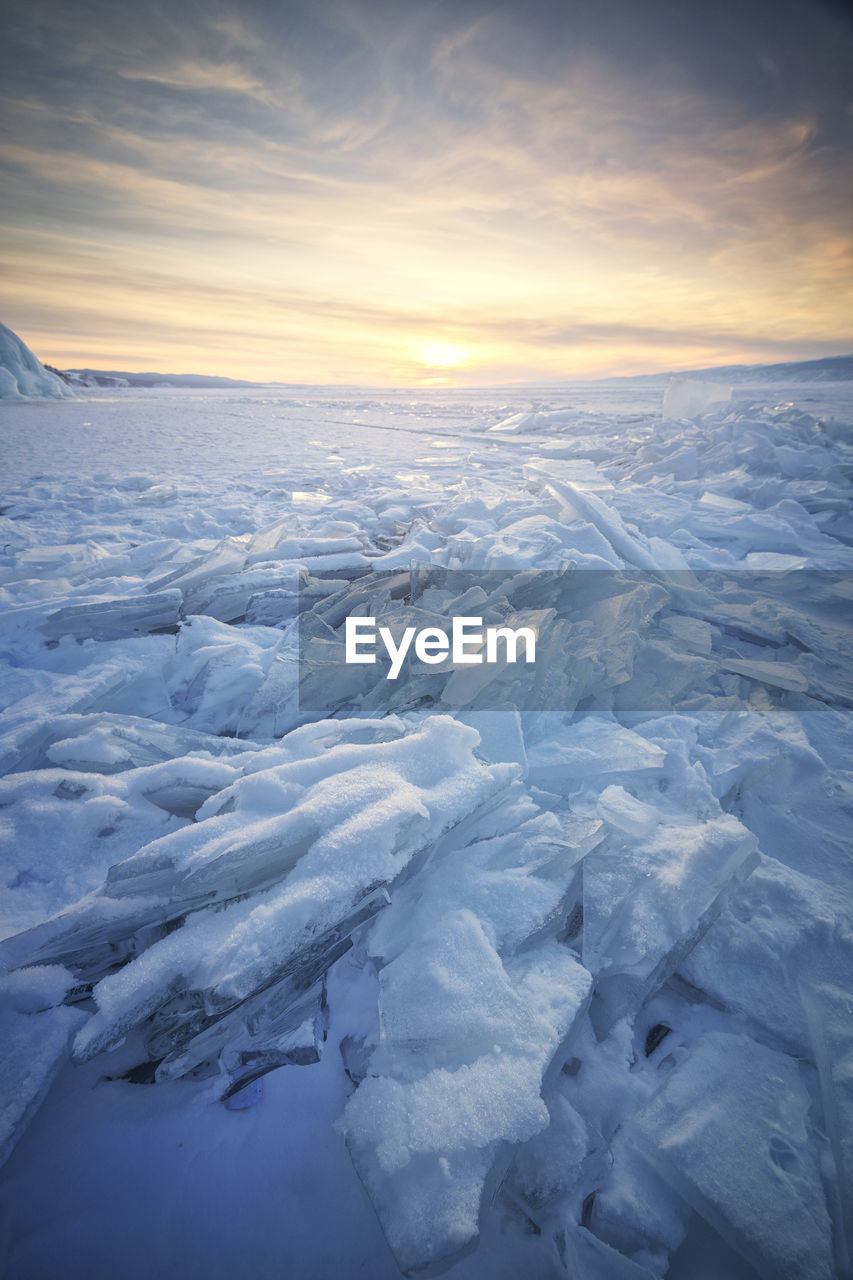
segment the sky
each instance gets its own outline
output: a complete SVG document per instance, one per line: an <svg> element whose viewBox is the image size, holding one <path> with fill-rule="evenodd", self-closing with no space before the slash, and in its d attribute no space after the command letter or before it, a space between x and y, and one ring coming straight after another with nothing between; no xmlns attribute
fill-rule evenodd
<svg viewBox="0 0 853 1280"><path fill-rule="evenodd" d="M723 0L702 5L679 0L405 0L279 1L161 0L0 0L0 318L53 366L202 373L291 382L434 386L590 377L826 356L853 351L853 17L832 0Z"/></svg>

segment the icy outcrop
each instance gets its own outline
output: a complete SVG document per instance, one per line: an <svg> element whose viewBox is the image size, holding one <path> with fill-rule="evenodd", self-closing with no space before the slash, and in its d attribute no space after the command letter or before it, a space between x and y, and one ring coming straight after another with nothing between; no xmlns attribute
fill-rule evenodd
<svg viewBox="0 0 853 1280"><path fill-rule="evenodd" d="M42 398L60 398L74 395L72 388L56 374L45 368L20 338L11 330L0 323L0 399L16 400Z"/></svg>
<svg viewBox="0 0 853 1280"><path fill-rule="evenodd" d="M662 414L663 419L684 419L694 418L709 409L732 400L732 387L713 381L686 377L673 377L670 382L664 395Z"/></svg>

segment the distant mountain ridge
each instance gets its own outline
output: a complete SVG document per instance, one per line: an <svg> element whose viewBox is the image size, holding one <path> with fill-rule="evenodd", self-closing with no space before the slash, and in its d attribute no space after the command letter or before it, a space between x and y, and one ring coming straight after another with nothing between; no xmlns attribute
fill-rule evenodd
<svg viewBox="0 0 853 1280"><path fill-rule="evenodd" d="M0 324L0 398L19 399L69 396L76 389L95 388L146 388L233 389L273 387L302 392L316 391L320 385L326 390L369 391L371 387L346 384L317 384L231 378L219 375L182 374L75 368L62 371L42 364L26 345L13 331ZM666 386L673 381L694 378L736 386L770 384L853 381L853 357L852 353L809 360L766 364L713 366L698 369L586 379L577 378L506 384L482 384L482 388L502 386L522 391L525 387L564 386L579 383L603 385L641 384ZM438 388L421 388L426 394Z"/></svg>
<svg viewBox="0 0 853 1280"><path fill-rule="evenodd" d="M617 376L599 380L606 383L645 382L666 383L669 379L698 378L725 382L732 385L771 383L780 382L853 381L853 354L848 354L805 361L785 362L770 364L714 366L705 368L652 374Z"/></svg>
<svg viewBox="0 0 853 1280"><path fill-rule="evenodd" d="M566 379L558 382L635 383L667 384L671 378L699 378L725 382L731 385L756 384L779 382L853 381L853 353L811 360L768 364L715 366L697 369L630 375L618 375L600 379ZM310 389L315 384L262 380L256 381L198 374L171 374L78 368L64 371L71 384L80 387L114 387L239 388L270 386ZM545 385L537 382L529 385Z"/></svg>
<svg viewBox="0 0 853 1280"><path fill-rule="evenodd" d="M84 368L64 370L71 384L82 387L100 386L109 387L153 387L157 386L199 388L247 388L267 384L262 382L229 378L224 376L193 374L162 374L158 372L135 372Z"/></svg>

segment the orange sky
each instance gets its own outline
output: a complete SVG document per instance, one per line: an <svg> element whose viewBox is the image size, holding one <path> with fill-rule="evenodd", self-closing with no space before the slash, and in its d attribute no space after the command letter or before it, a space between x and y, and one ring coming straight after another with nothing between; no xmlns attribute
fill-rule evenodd
<svg viewBox="0 0 853 1280"><path fill-rule="evenodd" d="M75 4L34 2L17 8L4 41L0 317L51 365L218 374L283 381L418 385L581 377L821 356L853 350L853 191L850 27L839 8L789 3L724 5L689 23L668 3L534 4L524 12L512 4L214 4L199 9L147 2L130 10L93 0L82 26Z"/></svg>

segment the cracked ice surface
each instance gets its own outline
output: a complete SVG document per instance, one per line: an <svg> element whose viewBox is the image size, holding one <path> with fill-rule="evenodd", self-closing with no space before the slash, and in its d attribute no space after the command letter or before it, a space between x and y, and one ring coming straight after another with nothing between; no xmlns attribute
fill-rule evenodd
<svg viewBox="0 0 853 1280"><path fill-rule="evenodd" d="M849 1274L851 1242L851 866L850 497L849 390L820 417L772 400L661 408L607 388L593 400L507 403L491 393L288 400L246 393L106 397L27 410L5 409L11 480L2 498L0 573L0 878L0 1138L4 1263L14 1276L128 1274L223 1276L451 1274L461 1280L488 1276L687 1277L702 1252L715 1275L821 1278ZM334 655L349 613L427 626L460 612L535 620L552 702L531 710L510 676L443 666L407 680L341 679ZM750 595L758 574L786 575L783 595ZM675 588L636 578L609 589L610 574L672 573ZM575 617L561 615L553 584L572 583ZM714 571L724 588L710 611L704 575ZM437 570L466 574L458 596Z"/></svg>

